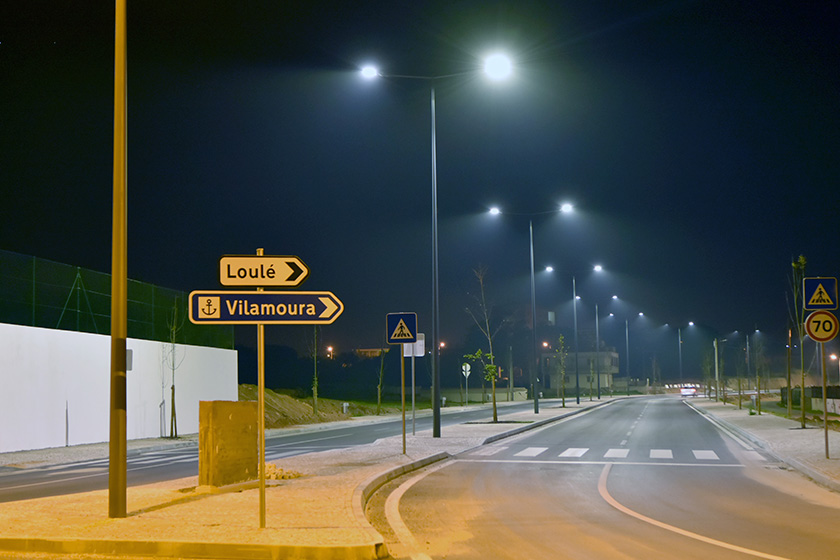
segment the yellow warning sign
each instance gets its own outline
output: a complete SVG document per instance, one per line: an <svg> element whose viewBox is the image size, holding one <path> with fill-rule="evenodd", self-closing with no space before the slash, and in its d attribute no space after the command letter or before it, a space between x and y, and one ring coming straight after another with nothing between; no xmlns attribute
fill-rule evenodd
<svg viewBox="0 0 840 560"><path fill-rule="evenodd" d="M833 307L835 304L832 298L824 287L822 283L817 285L817 286L813 294L808 303L808 306L826 306Z"/></svg>
<svg viewBox="0 0 840 560"><path fill-rule="evenodd" d="M395 328L393 332L389 338L392 340L414 340L415 337L410 330L404 321L405 320L400 319Z"/></svg>

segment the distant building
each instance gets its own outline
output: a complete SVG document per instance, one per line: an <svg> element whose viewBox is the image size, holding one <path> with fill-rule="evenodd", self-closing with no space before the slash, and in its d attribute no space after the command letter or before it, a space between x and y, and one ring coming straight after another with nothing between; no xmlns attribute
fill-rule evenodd
<svg viewBox="0 0 840 560"><path fill-rule="evenodd" d="M362 349L355 349L354 351L356 355L360 358L365 359L372 358L376 358L380 357L384 353L389 353L390 347L384 348Z"/></svg>
<svg viewBox="0 0 840 560"><path fill-rule="evenodd" d="M577 353L579 378L580 376L581 393L589 392L590 382L594 392L599 383L596 374L600 374L600 386L602 391L608 391L613 385L615 378L619 376L619 355L615 348L605 347L599 352L590 351ZM556 353L552 352L543 352L541 356L542 374L540 381L541 388L546 396L557 396L563 383L560 372L560 362ZM575 385L575 352L570 350L565 358L565 381L566 395Z"/></svg>

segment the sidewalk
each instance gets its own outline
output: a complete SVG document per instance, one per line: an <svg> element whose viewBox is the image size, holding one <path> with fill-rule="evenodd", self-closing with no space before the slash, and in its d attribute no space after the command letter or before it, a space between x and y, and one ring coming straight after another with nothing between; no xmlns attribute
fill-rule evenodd
<svg viewBox="0 0 840 560"><path fill-rule="evenodd" d="M497 439L551 422L609 401L591 402L583 399L579 406L568 400L566 408L559 408L559 401L543 400L537 416L533 411L507 414L500 407L500 423L473 423L442 427L442 437L434 439L429 431L407 436L407 454L402 454L402 436L385 438L367 446L302 455L274 462L282 469L302 473L299 478L269 482L266 492L266 529L259 529L259 506L256 482L217 489L196 487L198 476L127 489L128 516L123 519L108 519L108 490L0 504L0 558L63 558L70 554L97 554L112 557L225 558L374 559L388 557L382 538L364 518L365 501L381 484L403 473ZM699 411L709 414L727 427L823 484L840 489L840 459L825 459L823 432L817 428L798 429L800 423L768 414L750 416L747 410L698 398L690 401ZM831 444L840 458L840 434L831 433ZM72 452L92 454L97 448L81 446ZM167 445L167 440L146 440L146 446ZM9 457L0 455L0 464L8 463ZM196 444L175 439L171 444ZM31 462L45 459L31 454ZM27 457L17 456L22 465ZM135 449L145 445L137 441Z"/></svg>

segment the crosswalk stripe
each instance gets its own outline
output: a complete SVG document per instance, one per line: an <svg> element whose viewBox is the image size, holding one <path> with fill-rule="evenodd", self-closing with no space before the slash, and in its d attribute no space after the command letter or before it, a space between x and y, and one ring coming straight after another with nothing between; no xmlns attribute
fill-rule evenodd
<svg viewBox="0 0 840 560"><path fill-rule="evenodd" d="M545 447L529 447L517 453L516 452L515 456L528 457L535 457L546 451L549 448Z"/></svg>
<svg viewBox="0 0 840 560"><path fill-rule="evenodd" d="M624 449L614 448L607 451L604 456L606 458L626 458L629 453L629 449Z"/></svg>
<svg viewBox="0 0 840 560"><path fill-rule="evenodd" d="M694 455L695 459L700 460L720 460L719 456L715 452L711 450L691 450Z"/></svg>
<svg viewBox="0 0 840 560"><path fill-rule="evenodd" d="M590 448L568 448L558 456L561 457L582 457Z"/></svg>
<svg viewBox="0 0 840 560"><path fill-rule="evenodd" d="M470 453L471 455L484 456L491 456L502 451L507 449L507 446L488 446L477 449Z"/></svg>
<svg viewBox="0 0 840 560"><path fill-rule="evenodd" d="M668 449L650 449L650 459L673 459L673 454L672 450Z"/></svg>

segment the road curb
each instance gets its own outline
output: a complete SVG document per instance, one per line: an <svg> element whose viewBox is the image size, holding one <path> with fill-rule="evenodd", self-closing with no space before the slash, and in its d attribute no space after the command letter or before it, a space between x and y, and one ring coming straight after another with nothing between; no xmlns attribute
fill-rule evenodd
<svg viewBox="0 0 840 560"><path fill-rule="evenodd" d="M794 458L781 455L767 442L759 438L750 432L717 416L713 413L701 407L697 407L690 403L686 403L693 409L702 414L711 420L722 429L732 433L758 447L769 454L776 460L810 478L819 484L836 492L840 492L840 482L826 475L820 471Z"/></svg>
<svg viewBox="0 0 840 560"><path fill-rule="evenodd" d="M264 560L288 559L325 560L339 559L360 560L378 560L388 557L383 544L375 543L341 546L260 545L244 543L210 543L204 542L96 540L74 539L60 540L25 538L0 538L0 550L31 553L66 554L96 554L106 556L144 556L166 558L194 558L243 560L247 559Z"/></svg>

